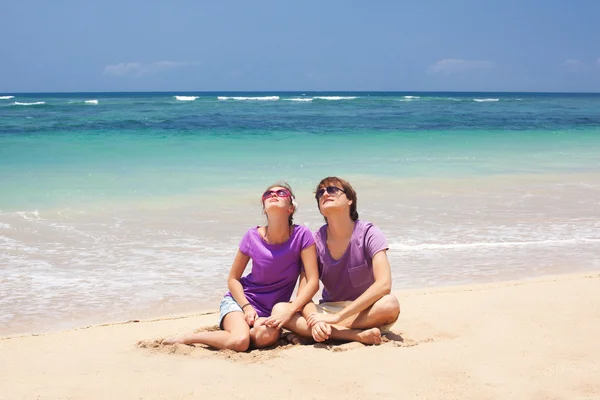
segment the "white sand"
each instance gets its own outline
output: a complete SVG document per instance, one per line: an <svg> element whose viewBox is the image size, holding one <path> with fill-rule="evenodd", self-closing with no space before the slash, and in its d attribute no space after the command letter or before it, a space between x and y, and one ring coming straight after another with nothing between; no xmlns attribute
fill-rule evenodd
<svg viewBox="0 0 600 400"><path fill-rule="evenodd" d="M41 335L0 339L0 399L266 399L509 399L600 399L600 272L516 282L398 292L403 312L393 330L398 334L380 346L365 346L355 343L340 345L281 346L275 349L238 354L182 345L153 347L154 340L179 332L215 325L217 314L134 323L108 325Z"/></svg>

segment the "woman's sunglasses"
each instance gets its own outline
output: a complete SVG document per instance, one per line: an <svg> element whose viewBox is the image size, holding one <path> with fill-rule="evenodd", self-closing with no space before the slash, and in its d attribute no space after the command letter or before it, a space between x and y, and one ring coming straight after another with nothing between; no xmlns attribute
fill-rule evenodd
<svg viewBox="0 0 600 400"><path fill-rule="evenodd" d="M328 186L324 188L320 188L316 193L316 199L319 200L324 194L326 191L329 195L333 196L338 195L341 191L341 193L345 193L346 192L342 189L338 187L334 186Z"/></svg>
<svg viewBox="0 0 600 400"><path fill-rule="evenodd" d="M263 201L267 199L272 197L274 193L277 197L283 198L286 198L291 196L291 192L289 190L285 189L281 189L277 190L269 190L263 193L262 198Z"/></svg>

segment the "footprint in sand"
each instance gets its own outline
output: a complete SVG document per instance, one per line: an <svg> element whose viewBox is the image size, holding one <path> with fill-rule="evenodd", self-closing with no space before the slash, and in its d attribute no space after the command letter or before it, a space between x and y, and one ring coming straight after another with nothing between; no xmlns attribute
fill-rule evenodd
<svg viewBox="0 0 600 400"><path fill-rule="evenodd" d="M162 340L164 339L157 339L153 340L142 340L137 342L137 347L142 348L157 348L161 346L162 344Z"/></svg>

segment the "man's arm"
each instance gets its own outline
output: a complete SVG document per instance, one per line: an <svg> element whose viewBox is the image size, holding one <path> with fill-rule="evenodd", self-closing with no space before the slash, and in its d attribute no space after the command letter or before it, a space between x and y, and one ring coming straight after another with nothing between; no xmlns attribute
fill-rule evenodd
<svg viewBox="0 0 600 400"><path fill-rule="evenodd" d="M374 282L366 291L337 314L314 314L308 318L309 325L313 325L319 321L323 321L332 324L338 323L372 306L374 303L385 295L391 293L391 285L392 281L391 274L391 267L388 260L386 250L381 250L374 255L373 260L373 264Z"/></svg>

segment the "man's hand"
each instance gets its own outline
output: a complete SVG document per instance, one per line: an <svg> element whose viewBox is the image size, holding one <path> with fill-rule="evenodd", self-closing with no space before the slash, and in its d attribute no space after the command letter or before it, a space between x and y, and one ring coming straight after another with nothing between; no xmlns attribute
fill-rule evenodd
<svg viewBox="0 0 600 400"><path fill-rule="evenodd" d="M327 324L336 324L340 322L340 316L337 314L329 314L315 313L311 313L307 319L308 324L311 328L319 322L323 322Z"/></svg>
<svg viewBox="0 0 600 400"><path fill-rule="evenodd" d="M317 342L322 342L329 339L329 338L331 334L331 326L328 324L324 322L318 322L312 327L311 332L313 339Z"/></svg>

